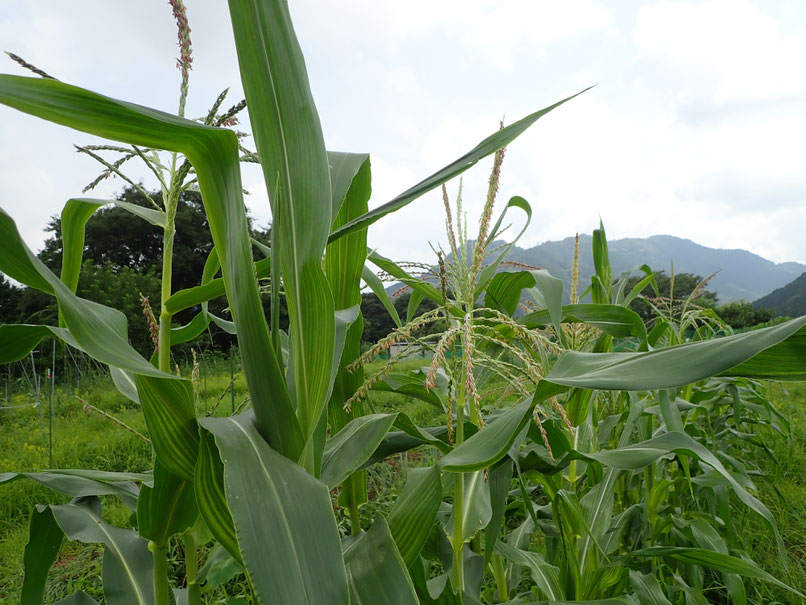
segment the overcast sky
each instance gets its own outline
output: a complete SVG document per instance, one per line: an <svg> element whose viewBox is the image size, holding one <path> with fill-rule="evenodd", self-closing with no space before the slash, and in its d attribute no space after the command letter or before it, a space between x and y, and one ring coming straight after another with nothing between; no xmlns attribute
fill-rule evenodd
<svg viewBox="0 0 806 605"><path fill-rule="evenodd" d="M712 247L744 248L777 262L806 259L806 3L799 1L710 0L701 2L651 1L409 0L405 2L290 0L329 150L370 152L373 172L373 204L380 204L467 151L496 128L502 116L508 123L595 83L597 87L543 118L510 146L502 172L500 201L519 194L532 204L535 219L521 241L523 247L592 230L602 217L611 238L672 234ZM178 95L176 28L167 1L114 2L97 0L2 0L0 7L0 47L20 55L61 80L119 98L175 113ZM47 220L99 173L94 161L73 151L72 144L92 142L92 138L0 107L0 205L15 218L30 246L41 248ZM194 56L187 115L202 116L222 88L231 87L227 107L242 97L236 58L225 1L187 0ZM370 227L370 245L398 260L433 260L428 243L445 242L440 197L432 193ZM482 202L491 160L485 160L465 175L465 208L475 225ZM251 167L244 174L248 206L259 223L270 221L261 172ZM112 178L92 195L109 198L123 186ZM2 56L0 73L27 73ZM146 171L132 170L150 186Z"/></svg>

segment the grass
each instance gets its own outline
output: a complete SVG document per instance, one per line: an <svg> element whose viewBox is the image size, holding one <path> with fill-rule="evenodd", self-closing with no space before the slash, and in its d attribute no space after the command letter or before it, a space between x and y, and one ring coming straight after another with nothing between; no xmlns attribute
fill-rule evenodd
<svg viewBox="0 0 806 605"><path fill-rule="evenodd" d="M773 511L790 556L788 573L778 556L774 540L751 513L742 517L737 530L741 533L747 555L767 571L802 591L806 590L806 385L772 385L771 399L791 421L791 435L788 440L771 431L764 439L779 461L778 466L762 454L756 462L769 480L758 479L759 498ZM152 468L151 447L132 433L95 414L86 411L76 395L121 420L139 432L146 433L140 409L117 392L106 377L97 377L83 381L77 393L73 385L57 389L53 430L53 466L59 468L96 468L101 470L142 471ZM15 602L22 579L22 556L28 537L27 519L35 503L60 503L69 499L26 479L0 486L0 602ZM0 411L0 472L36 471L48 468L48 417L44 415L44 431L37 408ZM101 596L101 548L66 540L50 575L46 603L81 589L99 600ZM433 454L425 449L390 458L369 470L370 502L362 508L362 520L368 527L377 512L388 512L403 481L406 467L427 464ZM207 361L200 377L199 412L201 416L220 399L216 415L229 415L232 402L229 391L224 392L230 382L229 361ZM419 426L434 426L445 421L441 413L425 402L407 400L396 394L372 391L367 404L376 412L404 411ZM789 594L761 582L747 582L750 603L793 603ZM103 518L119 526L130 527L129 511L112 497L103 498ZM248 594L242 575L208 595L209 603L226 603L226 597ZM245 399L247 390L242 378L235 379L235 407ZM349 520L344 511L337 509L337 518L344 533L349 532ZM414 369L424 364L420 358L402 362L400 369ZM31 398L19 392L12 403L25 403ZM380 365L371 364L368 373Z"/></svg>
<svg viewBox="0 0 806 605"><path fill-rule="evenodd" d="M806 592L806 384L771 385L771 400L791 422L791 434L788 440L771 431L763 437L777 459L777 465L766 456L760 455L756 461L768 477L768 485L758 481L759 492L758 497L773 513L789 554L789 568L788 572L778 554L775 543L769 532L762 529L753 514L745 515L740 532L744 540L747 554L765 570L777 577L783 579L802 592ZM757 582L751 585L757 593L756 602L770 604L776 602L799 604L797 598L765 583Z"/></svg>
<svg viewBox="0 0 806 605"><path fill-rule="evenodd" d="M146 434L145 422L138 405L128 400L115 389L108 377L96 375L82 380L78 390L74 384L57 386L53 424L53 468L91 468L100 470L141 472L153 468L151 446L131 432L94 412L84 409L83 400L120 420L138 432ZM0 487L0 602L17 602L23 577L23 552L28 539L28 517L37 503L64 503L70 499L32 481L20 479ZM49 468L48 412L41 420L38 408L0 409L0 472L36 472ZM102 548L66 540L51 571L45 601L52 602L80 589L97 599L102 599L101 566ZM423 464L422 453L410 452L406 455L372 468L368 478L371 500L362 510L362 518L368 527L376 512L387 512L403 479L405 466ZM198 414L202 416L215 407L215 415L229 415L232 405L229 359L205 360L199 376ZM414 421L426 426L441 422L435 409L426 403L405 401L399 394L373 392L368 402L380 413L404 409ZM103 497L104 520L121 527L130 528L129 510L113 497ZM248 592L242 575L225 584L224 588L209 595L210 603L225 602L226 596L243 596ZM234 404L237 409L247 396L246 383L234 367ZM8 405L20 405L32 401L32 397L17 385ZM344 534L349 530L349 520L342 510L336 510ZM423 364L423 360L407 360L400 367L409 370ZM47 402L47 392L43 390L42 399ZM190 368L182 371L183 375L190 375ZM380 362L367 369L376 369Z"/></svg>

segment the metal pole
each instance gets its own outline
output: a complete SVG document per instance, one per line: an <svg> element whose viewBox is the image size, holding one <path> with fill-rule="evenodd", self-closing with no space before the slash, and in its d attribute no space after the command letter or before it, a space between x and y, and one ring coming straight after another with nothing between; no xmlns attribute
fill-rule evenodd
<svg viewBox="0 0 806 605"><path fill-rule="evenodd" d="M52 350L52 368L49 372L50 376L50 381L49 404L50 409L49 422L49 468L53 468L53 448L52 443L53 439L53 423L55 412L55 374L56 352L56 342L54 339Z"/></svg>
<svg viewBox="0 0 806 605"><path fill-rule="evenodd" d="M233 350L231 346L229 350L230 364L230 381L231 403L232 413L234 416L235 408L235 397L234 374L234 363Z"/></svg>
<svg viewBox="0 0 806 605"><path fill-rule="evenodd" d="M202 366L203 384L204 392L205 410L207 410L207 399L208 395L207 388L207 375L205 359L205 353L206 352L202 351Z"/></svg>
<svg viewBox="0 0 806 605"><path fill-rule="evenodd" d="M32 387L35 389L36 403L39 410L40 416L40 422L43 441L45 436L44 421L43 410L42 410L40 394L40 382L37 375L36 370L34 354L34 351L31 351L31 355L33 378L34 382Z"/></svg>

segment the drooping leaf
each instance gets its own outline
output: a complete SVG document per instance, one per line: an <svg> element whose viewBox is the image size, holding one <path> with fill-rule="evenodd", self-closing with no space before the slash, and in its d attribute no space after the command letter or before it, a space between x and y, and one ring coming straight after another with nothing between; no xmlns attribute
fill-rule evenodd
<svg viewBox="0 0 806 605"><path fill-rule="evenodd" d="M504 542L498 542L495 547L495 552L510 561L520 566L529 568L532 579L543 594L554 603L565 596L560 579L559 568L546 562L540 554L516 548Z"/></svg>
<svg viewBox="0 0 806 605"><path fill-rule="evenodd" d="M226 502L231 513L244 566L259 599L265 602L325 604L348 603L348 589L337 528L333 520L331 503L327 487L309 474L300 466L271 449L253 425L252 415L247 413L234 417L201 419L201 425L212 437L221 457Z"/></svg>
<svg viewBox="0 0 806 605"><path fill-rule="evenodd" d="M397 414L374 414L359 417L351 421L341 430L327 441L325 446L320 480L332 490L352 473L361 467L372 454L386 435L394 422Z"/></svg>
<svg viewBox="0 0 806 605"><path fill-rule="evenodd" d="M426 468L413 468L408 471L406 483L387 517L390 530L399 551L407 566L411 566L418 556L429 535L442 498L442 487L440 470L436 465Z"/></svg>
<svg viewBox="0 0 806 605"><path fill-rule="evenodd" d="M131 481L151 481L150 475L132 473L120 474L116 473L104 476L93 476L86 474L75 474L69 471L58 470L35 473L0 473L0 485L26 477L51 489L75 498L91 496L110 495L117 496L126 505L134 511L139 493L138 487Z"/></svg>
<svg viewBox="0 0 806 605"><path fill-rule="evenodd" d="M104 596L108 605L150 605L154 602L153 567L152 558L145 540L139 537L132 531L115 527L102 520L100 514L100 506L95 499L83 501L79 500L63 505L51 505L50 508L56 521L69 539L90 543L101 543L105 545L103 566Z"/></svg>
<svg viewBox="0 0 806 605"><path fill-rule="evenodd" d="M0 102L35 116L91 134L131 144L184 153L196 171L215 246L221 259L223 277L233 315L247 327L239 337L242 364L261 431L284 454L297 459L304 444L291 400L285 387L275 352L271 344L254 274L251 268L251 249L243 203L236 135L229 130L209 127L159 111L113 99L53 80L0 75ZM77 307L56 288L60 309L67 319L67 312L71 310L74 326L67 324L76 340L83 337L72 328L87 326L97 338L106 358L91 351L92 355L110 365L146 375L163 376L129 347L99 336L98 324L108 325L111 318L99 319L97 308L85 301ZM0 270L21 282L49 293L54 291L54 284L44 277L30 255L5 247L0 254ZM6 241L17 233L12 223L4 213L0 213L0 233Z"/></svg>
<svg viewBox="0 0 806 605"><path fill-rule="evenodd" d="M369 531L360 535L345 547L343 556L349 585L351 605L373 605L381 603L393 605L418 605L419 601L403 560L393 540L384 516L378 515Z"/></svg>
<svg viewBox="0 0 806 605"><path fill-rule="evenodd" d="M511 408L483 428L477 433L457 446L440 460L440 464L444 470L456 472L468 472L485 468L500 460L507 452L518 435L524 428L530 420L534 404L531 398Z"/></svg>
<svg viewBox="0 0 806 605"><path fill-rule="evenodd" d="M731 573L762 580L774 584L791 592L801 598L806 600L806 595L791 587L764 571L756 565L743 559L726 554L701 548L656 546L638 550L633 552L632 556L664 557L668 556L690 564L705 566L726 573Z"/></svg>

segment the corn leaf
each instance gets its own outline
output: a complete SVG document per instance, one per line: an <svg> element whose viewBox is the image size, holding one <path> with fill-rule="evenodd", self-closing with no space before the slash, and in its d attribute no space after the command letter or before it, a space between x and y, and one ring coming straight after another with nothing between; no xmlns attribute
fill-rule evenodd
<svg viewBox="0 0 806 605"><path fill-rule="evenodd" d="M731 573L762 580L776 585L789 591L803 599L806 599L806 595L791 587L764 571L755 564L740 558L702 548L682 547L671 547L657 546L633 551L632 556L665 557L671 557L689 564L700 565L725 573Z"/></svg>
<svg viewBox="0 0 806 605"><path fill-rule="evenodd" d="M196 171L215 246L221 259L223 277L233 315L247 327L239 336L239 344L245 376L262 434L281 452L295 459L301 453L304 443L268 332L252 267L250 243L243 203L236 136L231 131L209 127L159 111L113 99L53 80L0 75L0 102L35 116L91 134L127 143L182 153L188 157ZM54 286L18 254L3 250L10 271L2 271L29 285L53 294ZM128 347L122 348L111 342L105 359L90 353L106 363L144 375L154 375L154 368ZM78 311L72 318L87 327L95 323L94 333L99 334L97 325L104 325L100 318L89 316L84 320ZM11 234L4 212L0 217L0 235ZM67 313L62 296L57 295L63 315ZM88 304L84 301L82 312L86 314Z"/></svg>
<svg viewBox="0 0 806 605"><path fill-rule="evenodd" d="M378 515L369 531L348 542L343 553L349 586L351 605L374 605L380 603L394 605L418 605L419 601L403 560L393 540L384 516Z"/></svg>
<svg viewBox="0 0 806 605"><path fill-rule="evenodd" d="M74 501L64 505L50 505L53 516L66 536L72 540L77 540L87 543L101 543L105 545L103 561L104 595L107 605L150 605L154 602L153 567L152 558L145 540L137 536L133 531L117 528L103 521L100 514L100 505L96 499Z"/></svg>
<svg viewBox="0 0 806 605"><path fill-rule="evenodd" d="M656 390L683 386L717 374L787 380L806 378L806 316L777 325L736 335L645 352L631 353L587 353L570 351L563 354L546 377L548 381L570 387L617 390Z"/></svg>
<svg viewBox="0 0 806 605"><path fill-rule="evenodd" d="M194 525L198 516L198 510L195 500L192 481L186 481L167 471L157 458L154 470L153 487L143 485L137 504L138 531L140 535L152 541L160 547L166 546L170 537L183 532Z"/></svg>
<svg viewBox="0 0 806 605"><path fill-rule="evenodd" d="M397 414L374 414L354 419L327 441L325 445L320 480L327 485L329 489L334 489L367 461L385 437L395 420Z"/></svg>
<svg viewBox="0 0 806 605"><path fill-rule="evenodd" d="M370 211L358 218L339 228L330 234L329 241L333 241L357 229L365 228L384 216L405 206L422 195L461 174L474 165L480 160L506 146L526 130L540 118L554 109L588 90L588 88L557 103L531 114L496 132L487 137L471 150L456 160L386 203Z"/></svg>
<svg viewBox="0 0 806 605"><path fill-rule="evenodd" d="M404 486L387 517L390 531L407 567L411 566L417 558L429 535L442 498L442 487L440 469L436 465L426 468L409 469Z"/></svg>
<svg viewBox="0 0 806 605"><path fill-rule="evenodd" d="M282 274L289 316L296 411L304 442L311 438L326 405L329 394L335 335L334 302L321 262L331 225L332 198L328 160L318 116L310 91L304 60L292 26L286 1L230 0L229 4L244 91L249 107L249 116L272 207L272 249ZM307 460L307 466L312 469L314 460Z"/></svg>
<svg viewBox="0 0 806 605"><path fill-rule="evenodd" d="M24 571L24 578L20 594L20 605L42 605L44 597L48 571L58 555L64 534L53 516L51 509L45 506L37 506L32 513L29 525L29 539L26 545L23 557Z"/></svg>
<svg viewBox="0 0 806 605"><path fill-rule="evenodd" d="M223 477L226 502L231 513L244 565L258 598L265 602L327 604L348 603L348 589L337 528L333 521L332 507L327 487L309 474L303 468L274 451L261 437L253 424L251 413L234 417L201 419L200 425L211 434L223 465Z"/></svg>

